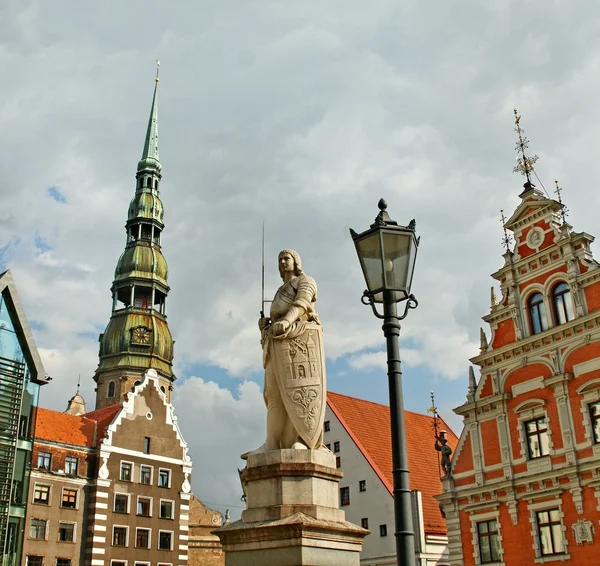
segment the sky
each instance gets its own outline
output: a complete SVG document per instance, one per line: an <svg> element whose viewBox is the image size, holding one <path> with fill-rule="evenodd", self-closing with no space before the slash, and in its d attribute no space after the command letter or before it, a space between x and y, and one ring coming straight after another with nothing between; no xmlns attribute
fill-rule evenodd
<svg viewBox="0 0 600 566"><path fill-rule="evenodd" d="M403 225L415 217L421 241L412 289L420 304L403 322L400 339L406 409L425 413L433 389L440 412L458 434L462 425L451 409L465 402L470 358L478 354L481 319L489 310L491 274L502 266L500 208L510 215L518 204L523 179L512 172L516 158L513 107L519 110L541 184L551 193L558 178L574 229L595 234L599 197L600 161L594 155L600 133L600 13L592 0L525 0L441 2L378 0L307 0L297 4L280 0L96 3L3 0L0 11L0 270L11 267L51 383L42 389L41 406L63 411L81 375L81 392L93 410L99 334L105 328L111 309L110 288L116 262L125 245L124 225L150 109L156 58L160 59L159 138L165 223L162 248L169 265L168 321L176 343L174 404L194 461L193 491L211 507L237 515L243 506L236 468L243 465L238 455L263 443L265 427L258 320L261 297L261 225L265 221L266 295L271 298L278 286L277 253L286 247L299 251L305 270L320 286L317 307L324 329L328 387L335 391L387 404L388 396L382 325L360 301L364 282L348 230L364 231L373 221L380 197L387 199L390 216Z"/></svg>

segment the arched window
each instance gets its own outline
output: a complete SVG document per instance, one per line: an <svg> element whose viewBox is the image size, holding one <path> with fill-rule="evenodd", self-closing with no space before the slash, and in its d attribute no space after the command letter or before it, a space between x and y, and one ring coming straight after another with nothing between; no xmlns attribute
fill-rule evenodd
<svg viewBox="0 0 600 566"><path fill-rule="evenodd" d="M115 393L115 383L113 382L109 382L108 387L107 397L111 398L114 397Z"/></svg>
<svg viewBox="0 0 600 566"><path fill-rule="evenodd" d="M548 329L545 310L544 308L543 297L541 293L535 293L529 298L528 302L531 324L531 328L532 334L536 334Z"/></svg>
<svg viewBox="0 0 600 566"><path fill-rule="evenodd" d="M556 321L557 324L562 324L574 319L573 309L570 290L569 286L564 281L554 287L553 294L553 298Z"/></svg>

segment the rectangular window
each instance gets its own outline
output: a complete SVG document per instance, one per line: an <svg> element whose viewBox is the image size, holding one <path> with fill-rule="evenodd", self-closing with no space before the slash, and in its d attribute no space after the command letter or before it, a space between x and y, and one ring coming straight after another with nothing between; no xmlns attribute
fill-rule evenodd
<svg viewBox="0 0 600 566"><path fill-rule="evenodd" d="M52 454L45 452L38 452L38 458L37 469L43 469L49 471L51 470L51 464Z"/></svg>
<svg viewBox="0 0 600 566"><path fill-rule="evenodd" d="M61 542L74 542L74 538L75 526L73 523L64 523L60 522L59 525L59 529L58 540Z"/></svg>
<svg viewBox="0 0 600 566"><path fill-rule="evenodd" d="M536 516L542 556L564 554L564 543L561 520L560 519L560 510L558 508L536 512Z"/></svg>
<svg viewBox="0 0 600 566"><path fill-rule="evenodd" d="M136 548L149 548L150 542L150 529L137 528L136 531L136 545L135 543Z"/></svg>
<svg viewBox="0 0 600 566"><path fill-rule="evenodd" d="M340 452L340 443L339 441L335 441L334 444L334 453L336 453Z"/></svg>
<svg viewBox="0 0 600 566"><path fill-rule="evenodd" d="M36 484L34 488L34 500L33 498L34 503L48 505L49 503L50 490L50 486L44 485L40 485Z"/></svg>
<svg viewBox="0 0 600 566"><path fill-rule="evenodd" d="M23 438L29 438L29 420L28 416L24 415L20 415L19 428L19 436Z"/></svg>
<svg viewBox="0 0 600 566"><path fill-rule="evenodd" d="M71 559L65 558L57 558L56 561L56 566L70 566L73 564L72 563Z"/></svg>
<svg viewBox="0 0 600 566"><path fill-rule="evenodd" d="M31 519L30 533L30 537L34 539L40 539L45 540L46 534L47 520Z"/></svg>
<svg viewBox="0 0 600 566"><path fill-rule="evenodd" d="M386 537L387 535L387 525L385 524L381 525L380 525L379 529L380 533L380 537Z"/></svg>
<svg viewBox="0 0 600 566"><path fill-rule="evenodd" d="M112 545L115 546L119 546L123 547L127 546L127 527L121 526L113 526L113 530Z"/></svg>
<svg viewBox="0 0 600 566"><path fill-rule="evenodd" d="M361 527L365 529L367 529L369 528L368 524L369 526L368 518L362 518L361 521Z"/></svg>
<svg viewBox="0 0 600 566"><path fill-rule="evenodd" d="M596 402L596 403L589 405L590 415L592 425L593 435L593 443L600 443L600 402Z"/></svg>
<svg viewBox="0 0 600 566"><path fill-rule="evenodd" d="M149 517L151 514L151 499L146 497L138 497L137 515L142 516Z"/></svg>
<svg viewBox="0 0 600 566"><path fill-rule="evenodd" d="M159 469L159 475L158 486L161 487L166 488L170 487L170 470L164 469Z"/></svg>
<svg viewBox="0 0 600 566"><path fill-rule="evenodd" d="M110 566L127 566L127 562L118 560L111 560Z"/></svg>
<svg viewBox="0 0 600 566"><path fill-rule="evenodd" d="M43 557L41 556L27 556L27 566L43 566Z"/></svg>
<svg viewBox="0 0 600 566"><path fill-rule="evenodd" d="M336 458L336 468L340 468L341 466L341 459L338 455Z"/></svg>
<svg viewBox="0 0 600 566"><path fill-rule="evenodd" d="M61 507L66 508L76 508L77 504L77 490L67 489L63 489Z"/></svg>
<svg viewBox="0 0 600 566"><path fill-rule="evenodd" d="M65 460L65 473L69 475L77 475L78 471L78 458L70 456L67 456Z"/></svg>
<svg viewBox="0 0 600 566"><path fill-rule="evenodd" d="M145 454L150 454L150 440L152 440L148 437L144 437L144 441L143 452Z"/></svg>
<svg viewBox="0 0 600 566"><path fill-rule="evenodd" d="M350 504L350 491L349 487L344 487L340 488L340 504L341 506L345 506Z"/></svg>
<svg viewBox="0 0 600 566"><path fill-rule="evenodd" d="M129 496L126 494L120 494L116 493L114 501L114 513L121 513L125 514L129 512L128 508L129 506Z"/></svg>
<svg viewBox="0 0 600 566"><path fill-rule="evenodd" d="M152 479L152 467L144 465L140 465L140 483L146 485L151 485Z"/></svg>
<svg viewBox="0 0 600 566"><path fill-rule="evenodd" d="M330 430L330 421L324 421L324 432L329 432Z"/></svg>
<svg viewBox="0 0 600 566"><path fill-rule="evenodd" d="M160 518L167 519L173 519L173 502L168 500L160 500Z"/></svg>
<svg viewBox="0 0 600 566"><path fill-rule="evenodd" d="M549 444L548 431L545 417L541 417L524 423L527 437L529 458L533 459L545 456L549 454Z"/></svg>
<svg viewBox="0 0 600 566"><path fill-rule="evenodd" d="M132 481L132 464L128 462L121 462L120 471L120 479L123 481Z"/></svg>
<svg viewBox="0 0 600 566"><path fill-rule="evenodd" d="M159 535L158 550L172 550L172 544L173 532L159 531Z"/></svg>
<svg viewBox="0 0 600 566"><path fill-rule="evenodd" d="M497 562L500 561L499 552L498 530L497 521L495 519L477 523L477 529L480 559L481 564Z"/></svg>
<svg viewBox="0 0 600 566"><path fill-rule="evenodd" d="M360 480L359 483L359 491L362 492L366 491L366 480Z"/></svg>

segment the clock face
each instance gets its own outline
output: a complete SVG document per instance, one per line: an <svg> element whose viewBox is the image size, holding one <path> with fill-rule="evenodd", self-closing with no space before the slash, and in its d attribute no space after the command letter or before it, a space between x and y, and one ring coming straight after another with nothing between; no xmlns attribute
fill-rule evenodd
<svg viewBox="0 0 600 566"><path fill-rule="evenodd" d="M138 327L133 329L132 336L132 342L136 344L146 345L150 345L150 329L143 327Z"/></svg>

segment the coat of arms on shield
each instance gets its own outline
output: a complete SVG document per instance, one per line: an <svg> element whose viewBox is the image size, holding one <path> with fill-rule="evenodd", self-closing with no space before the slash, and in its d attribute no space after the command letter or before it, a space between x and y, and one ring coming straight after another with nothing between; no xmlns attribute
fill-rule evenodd
<svg viewBox="0 0 600 566"><path fill-rule="evenodd" d="M318 449L322 441L322 423L324 418L326 382L322 330L319 324L310 322L304 324L304 330L294 337L281 340L273 340L271 344L273 360L276 367L276 373L285 406L290 419L302 439L310 449Z"/></svg>

